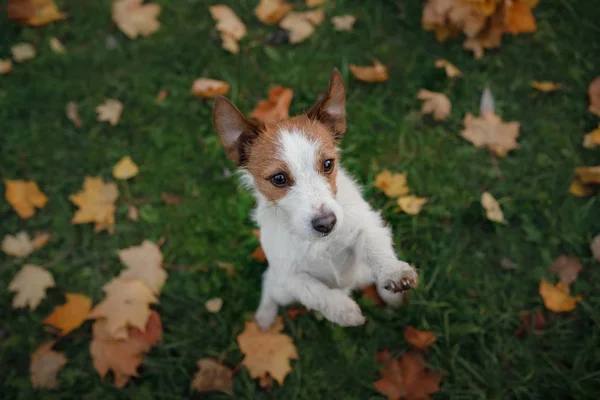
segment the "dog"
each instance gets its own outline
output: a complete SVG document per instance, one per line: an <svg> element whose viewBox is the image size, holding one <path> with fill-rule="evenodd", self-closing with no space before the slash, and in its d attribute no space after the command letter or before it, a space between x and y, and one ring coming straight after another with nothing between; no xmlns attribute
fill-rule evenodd
<svg viewBox="0 0 600 400"><path fill-rule="evenodd" d="M212 120L222 142L227 158L238 165L242 185L250 189L256 199L254 218L260 228L260 241L268 261L268 267L263 276L261 299L254 318L261 329L268 329L278 315L278 307L298 302L310 309L318 310L327 320L342 326L356 326L364 324L365 319L358 304L350 297L350 291L375 283L378 293L387 304L398 307L402 302L402 292L416 285L418 280L417 273L408 263L398 260L393 248L391 231L384 223L379 213L374 211L362 197L359 186L340 165L339 145L346 131L346 89L341 73L335 68L331 76L327 93L304 114L273 123L264 124L247 118L224 96L216 96Z"/></svg>

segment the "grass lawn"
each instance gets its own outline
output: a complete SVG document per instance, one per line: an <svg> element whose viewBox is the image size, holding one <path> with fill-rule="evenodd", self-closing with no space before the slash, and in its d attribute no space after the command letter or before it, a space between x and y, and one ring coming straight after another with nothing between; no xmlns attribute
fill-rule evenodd
<svg viewBox="0 0 600 400"><path fill-rule="evenodd" d="M582 140L600 121L587 111L587 84L600 73L600 10L595 1L542 1L535 11L539 27L535 35L505 36L502 47L476 62L457 39L441 44L421 28L421 1L335 0L326 7L326 15L355 14L359 20L351 33L336 32L327 20L309 40L297 46L266 47L260 41L276 28L263 25L251 14L257 0L227 1L250 28L238 56L223 51L207 8L218 0L156 0L163 5L160 31L149 37L130 41L112 25L108 1L57 0L70 19L40 28L21 27L0 15L0 58L9 58L11 45L24 40L37 46L38 58L15 66L13 73L0 77L0 176L4 179L33 179L49 197L49 203L31 219L21 221L0 193L0 235L47 230L55 235L49 245L29 256L26 263L49 264L57 285L34 312L11 308L12 295L5 288L24 262L0 253L0 382L4 399L175 399L192 397L189 387L199 357L222 357L233 367L243 359L235 339L257 306L263 265L247 256L258 246L249 215L254 203L250 195L238 188L211 122L212 103L190 94L192 80L201 76L225 80L233 85L228 96L246 113L277 83L295 89L291 113L301 113L324 91L333 66L339 67L348 84L348 133L342 145L344 166L364 185L367 200L382 212L394 229L396 247L403 258L419 267L422 285L411 296L409 305L398 311L379 308L360 298L368 325L344 330L310 313L286 322L285 332L293 337L300 356L283 386L265 393L243 368L234 378L237 399L381 399L371 386L377 375L374 353L383 347L398 355L409 348L402 334L407 325L434 332L439 339L429 352L430 368L447 372L437 399L573 399L596 398L600 384L600 271L589 250L590 240L600 232L600 196L578 199L567 192L576 165L598 165L599 150L583 150ZM90 321L56 346L70 361L59 374L59 391L35 391L29 380L29 354L51 336L40 322L70 292L85 293L97 302L104 296L100 288L122 269L115 250L160 238L169 276L157 307L165 328L163 340L145 358L139 376L120 392L95 372L89 352ZM75 208L67 196L80 190L85 175L111 179L112 165L128 154L140 165L140 176L120 185L115 235L95 234L91 225L70 225ZM548 328L543 334L516 338L520 311L544 309L537 287L552 260L563 253L580 257L585 268L571 290L584 298L574 311L560 315L547 312ZM504 120L521 122L520 148L497 160L459 137L465 112L478 113L480 93L487 83L495 95L497 112ZM372 186L376 174L384 168L407 173L410 189L430 200L421 215L394 214L393 202ZM454 105L450 118L439 124L417 117L421 102L414 98L420 88L447 93ZM352 79L348 64L369 64L373 57L390 66L390 80L381 84L364 84ZM106 98L117 98L125 105L121 121L116 127L96 121L95 107ZM478 200L486 189L500 200L508 223L504 226L487 221ZM446 58L462 69L465 78L452 81L432 65L437 58ZM531 89L530 80L556 80L566 86L556 93L544 94ZM78 129L65 117L65 104L77 100L85 127ZM219 314L209 314L202 304L216 295L225 299ZM66 56L52 53L47 43L55 35L68 49ZM183 197L183 205L166 205L160 197L163 191ZM125 217L132 201L140 206L140 221L134 224ZM218 262L234 263L237 273L229 278ZM170 91L166 100L158 105L153 99L163 87ZM503 256L518 264L513 271L499 266ZM107 50L106 37L114 37L117 48ZM218 392L206 398L228 398Z"/></svg>

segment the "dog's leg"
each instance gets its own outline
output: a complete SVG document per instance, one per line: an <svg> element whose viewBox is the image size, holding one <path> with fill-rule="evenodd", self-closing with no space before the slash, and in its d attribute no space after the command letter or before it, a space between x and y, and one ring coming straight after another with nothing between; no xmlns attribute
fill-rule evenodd
<svg viewBox="0 0 600 400"><path fill-rule="evenodd" d="M268 329L274 321L278 312L278 304L271 296L270 292L272 285L272 276L271 267L268 267L263 276L262 289L260 303L255 315L256 322L262 330Z"/></svg>
<svg viewBox="0 0 600 400"><path fill-rule="evenodd" d="M397 307L401 305L403 301L403 294L399 292L397 293L384 289L381 286L377 285L375 281L373 268L365 263L361 263L356 266L354 289L362 289L367 286L375 283L377 291L382 300L391 307Z"/></svg>

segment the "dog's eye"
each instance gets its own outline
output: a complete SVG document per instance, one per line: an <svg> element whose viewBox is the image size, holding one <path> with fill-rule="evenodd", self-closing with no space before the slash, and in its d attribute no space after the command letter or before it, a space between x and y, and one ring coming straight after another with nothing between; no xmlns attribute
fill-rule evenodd
<svg viewBox="0 0 600 400"><path fill-rule="evenodd" d="M277 173L270 178L271 183L276 186L279 187L285 187L288 181L286 175L282 173Z"/></svg>
<svg viewBox="0 0 600 400"><path fill-rule="evenodd" d="M324 171L328 173L332 171L334 166L334 161L333 159L329 159L325 161L324 160L323 165Z"/></svg>

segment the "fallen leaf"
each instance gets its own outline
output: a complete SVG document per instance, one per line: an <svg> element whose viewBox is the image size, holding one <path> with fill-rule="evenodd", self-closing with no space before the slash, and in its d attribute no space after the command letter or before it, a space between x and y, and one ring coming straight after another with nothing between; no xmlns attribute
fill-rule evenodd
<svg viewBox="0 0 600 400"><path fill-rule="evenodd" d="M420 89L417 95L417 99L424 100L421 110L421 115L432 114L434 119L437 121L444 121L451 111L451 103L447 96L442 93L432 92L424 89Z"/></svg>
<svg viewBox="0 0 600 400"><path fill-rule="evenodd" d="M557 274L561 283L565 286L568 287L577 279L578 275L582 268L582 265L579 259L576 257L562 255L555 259L552 263L549 268L549 272Z"/></svg>
<svg viewBox="0 0 600 400"><path fill-rule="evenodd" d="M389 197L393 198L407 195L410 191L407 185L406 175L402 173L392 173L388 170L384 170L376 176L374 186L382 191Z"/></svg>
<svg viewBox="0 0 600 400"><path fill-rule="evenodd" d="M504 215L502 210L499 204L495 198L488 192L483 192L481 198L481 203L486 212L486 217L491 221L501 223L505 223Z"/></svg>
<svg viewBox="0 0 600 400"><path fill-rule="evenodd" d="M147 343L151 346L155 346L162 338L163 330L162 323L160 319L160 315L155 310L151 310L150 316L146 324L144 332L136 328L130 328L129 335L130 338L136 340Z"/></svg>
<svg viewBox="0 0 600 400"><path fill-rule="evenodd" d="M550 81L535 81L535 80L531 82L531 86L536 89L542 92L550 92L555 91L559 89L563 86L562 84Z"/></svg>
<svg viewBox="0 0 600 400"><path fill-rule="evenodd" d="M64 46L56 37L52 37L49 42L50 47L53 52L58 54L62 54L66 53L66 50Z"/></svg>
<svg viewBox="0 0 600 400"><path fill-rule="evenodd" d="M286 311L286 313L290 319L294 320L299 316L304 314L308 312L309 311L305 308L291 308Z"/></svg>
<svg viewBox="0 0 600 400"><path fill-rule="evenodd" d="M142 282L138 280L127 280L119 278L115 278L108 283L103 288L106 296L102 302L95 306L88 316L89 319L100 318L106 318L106 329L111 336L116 339L126 339L128 335L127 329L129 326L144 330L150 316L151 312L149 304L158 302L150 289Z"/></svg>
<svg viewBox="0 0 600 400"><path fill-rule="evenodd" d="M316 26L320 25L324 21L325 15L322 9L311 10L313 11L299 12L289 12L280 22L279 26L284 29L290 32L289 37L289 43L294 44L299 43L305 40L313 34Z"/></svg>
<svg viewBox="0 0 600 400"><path fill-rule="evenodd" d="M419 214L421 210L423 205L427 203L428 199L415 196L411 195L409 196L404 196L397 199L397 203L402 211L410 215L415 215Z"/></svg>
<svg viewBox="0 0 600 400"><path fill-rule="evenodd" d="M245 356L242 363L248 370L252 378L257 378L264 377L267 373L282 385L286 376L291 372L290 359L298 359L298 354L291 338L287 335L280 333L283 328L283 323L281 318L279 317L271 328L262 332L255 321L245 323L245 329L237 338L237 340L240 350Z"/></svg>
<svg viewBox="0 0 600 400"><path fill-rule="evenodd" d="M191 383L191 389L201 393L219 391L233 396L233 373L231 369L210 358L205 358L197 361L198 370L195 375Z"/></svg>
<svg viewBox="0 0 600 400"><path fill-rule="evenodd" d="M597 147L600 143L600 123L597 128L584 136L583 147L588 149L592 149Z"/></svg>
<svg viewBox="0 0 600 400"><path fill-rule="evenodd" d="M131 204L128 208L127 218L132 221L136 223L139 219L139 212L138 208L132 205Z"/></svg>
<svg viewBox="0 0 600 400"><path fill-rule="evenodd" d="M520 317L521 325L515 332L516 337L524 338L527 334L540 332L546 330L547 325L545 316L543 312L538 309L535 313L529 312L521 312Z"/></svg>
<svg viewBox="0 0 600 400"><path fill-rule="evenodd" d="M67 360L63 353L61 353L51 350L55 343L55 341L50 341L37 348L35 352L31 354L30 365L30 376L33 388L58 389L57 375L67 362Z"/></svg>
<svg viewBox="0 0 600 400"><path fill-rule="evenodd" d="M0 59L0 75L8 74L8 73L12 71L12 60L8 59Z"/></svg>
<svg viewBox="0 0 600 400"><path fill-rule="evenodd" d="M502 257L500 260L500 265L503 269L508 270L514 270L518 268L518 266L515 262L510 259L506 257Z"/></svg>
<svg viewBox="0 0 600 400"><path fill-rule="evenodd" d="M600 117L600 76L598 76L589 84L588 89L589 102L589 106L588 111Z"/></svg>
<svg viewBox="0 0 600 400"><path fill-rule="evenodd" d="M379 295L376 286L375 287L374 283L363 288L361 296L364 298L369 299L375 303L377 305L381 307L386 307L386 303L385 302Z"/></svg>
<svg viewBox="0 0 600 400"><path fill-rule="evenodd" d="M266 256L262 247L263 246L258 246L253 253L251 253L250 257L260 262L266 262L267 260Z"/></svg>
<svg viewBox="0 0 600 400"><path fill-rule="evenodd" d="M520 147L516 141L519 134L519 130L520 126L519 122L514 121L506 123L502 122L501 118L491 111L483 113L481 117L477 118L468 112L463 121L465 128L461 133L462 137L479 148L483 147L487 147L499 157L503 157L511 150Z"/></svg>
<svg viewBox="0 0 600 400"><path fill-rule="evenodd" d="M376 362L384 364L380 371L383 378L373 383L374 388L387 397L388 400L397 400L404 398L408 400L417 400L430 399L429 395L439 391L442 374L429 371L425 368L425 362L422 356L418 353L414 351L406 351L399 359L395 359L386 351L377 352L376 358Z"/></svg>
<svg viewBox="0 0 600 400"><path fill-rule="evenodd" d="M28 25L35 26L41 26L58 20L62 20L68 17L66 13L60 12L53 0L8 0L7 13L9 19L16 20Z"/></svg>
<svg viewBox="0 0 600 400"><path fill-rule="evenodd" d="M584 184L588 184L592 183L596 184L600 184L600 165L596 166L586 167L579 167L575 169L575 173L579 181Z"/></svg>
<svg viewBox="0 0 600 400"><path fill-rule="evenodd" d="M306 6L310 8L322 5L328 1L326 0L306 0Z"/></svg>
<svg viewBox="0 0 600 400"><path fill-rule="evenodd" d="M593 256L596 260L596 261L600 262L600 235L597 235L592 241L590 245L590 248Z"/></svg>
<svg viewBox="0 0 600 400"><path fill-rule="evenodd" d="M192 92L193 94L199 97L206 98L213 98L219 95L224 95L228 93L230 86L228 83L223 81L205 78L200 78L193 81Z"/></svg>
<svg viewBox="0 0 600 400"><path fill-rule="evenodd" d="M104 103L96 107L96 111L98 115L98 121L105 121L109 122L112 126L116 126L120 120L121 115L123 108L123 104L119 100L113 99L105 99Z"/></svg>
<svg viewBox="0 0 600 400"><path fill-rule="evenodd" d="M66 106L66 115L69 120L78 128L81 128L83 125L78 112L78 105L75 101L70 101Z"/></svg>
<svg viewBox="0 0 600 400"><path fill-rule="evenodd" d="M539 293L543 300L546 308L554 312L567 312L573 310L576 306L577 302L581 301L581 296L571 297L569 294L568 288L562 286L560 283L555 286L543 278L540 282Z"/></svg>
<svg viewBox="0 0 600 400"><path fill-rule="evenodd" d="M161 102L163 101L167 98L168 94L168 90L163 88L163 89L160 90L156 96L155 99L156 102Z"/></svg>
<svg viewBox="0 0 600 400"><path fill-rule="evenodd" d="M266 123L270 123L289 118L289 109L294 93L292 89L283 87L279 85L276 85L269 90L268 96L268 100L260 100L254 110L250 114L250 116Z"/></svg>
<svg viewBox="0 0 600 400"><path fill-rule="evenodd" d="M289 12L293 9L293 5L285 2L285 0L260 0L259 4L258 4L254 10L255 14L260 21L266 24L273 24L278 22Z"/></svg>
<svg viewBox="0 0 600 400"><path fill-rule="evenodd" d="M159 4L151 3L142 4L143 0L113 0L112 9L112 20L123 33L130 39L135 39L139 35L144 36L148 36L157 31L160 27L160 23L157 19L161 11L161 7Z"/></svg>
<svg viewBox="0 0 600 400"><path fill-rule="evenodd" d="M64 336L81 325L85 320L91 308L92 302L90 298L82 294L69 293L65 293L66 301L64 305L55 307L54 311L43 320L42 323L51 325L61 330L60 336Z"/></svg>
<svg viewBox="0 0 600 400"><path fill-rule="evenodd" d="M213 20L217 21L216 29L221 33L222 47L232 53L239 53L239 46L238 41L240 40L246 35L247 31L245 25L237 16L231 8L226 5L221 4L208 7Z"/></svg>
<svg viewBox="0 0 600 400"><path fill-rule="evenodd" d="M453 64L447 60L443 59L439 59L435 61L435 67L438 68L442 68L444 69L447 76L451 78L457 77L461 77L462 76L462 72Z"/></svg>
<svg viewBox="0 0 600 400"><path fill-rule="evenodd" d="M573 195L577 197L587 197L592 195L596 192L596 188L592 185L587 185L580 182L579 180L575 179L571 184L569 188L569 192Z"/></svg>
<svg viewBox="0 0 600 400"><path fill-rule="evenodd" d="M32 241L32 243L35 249L39 249L45 246L50 240L52 236L53 235L47 232L37 232L34 237Z"/></svg>
<svg viewBox="0 0 600 400"><path fill-rule="evenodd" d="M353 76L358 80L371 83L378 82L383 82L389 80L388 70L386 66L382 64L377 60L373 60L373 66L364 66L350 65L349 67Z"/></svg>
<svg viewBox="0 0 600 400"><path fill-rule="evenodd" d="M167 273L163 267L163 256L158 246L154 243L148 240L144 240L141 245L129 247L118 252L120 260L127 268L120 273L119 277L125 279L138 280L142 282L156 295L160 293L167 278Z"/></svg>
<svg viewBox="0 0 600 400"><path fill-rule="evenodd" d="M206 301L204 305L208 312L213 313L218 313L221 309L223 305L223 301L222 298L218 297L217 298L213 298Z"/></svg>
<svg viewBox="0 0 600 400"><path fill-rule="evenodd" d="M35 214L35 208L43 208L47 202L48 198L45 194L41 192L36 182L32 181L12 180L4 180L6 188L5 195L6 199L17 213L21 219L27 219L31 217Z"/></svg>
<svg viewBox="0 0 600 400"><path fill-rule="evenodd" d="M116 179L123 180L127 180L132 178L136 176L139 172L139 168L137 164L132 160L130 156L124 156L113 168L113 175Z"/></svg>
<svg viewBox="0 0 600 400"><path fill-rule="evenodd" d="M11 49L12 58L17 62L21 63L32 59L36 57L36 50L34 46L28 43L19 43L12 46Z"/></svg>
<svg viewBox="0 0 600 400"><path fill-rule="evenodd" d="M232 263L222 262L217 261L216 264L218 267L226 271L226 272L228 276L232 276L235 275L235 267Z"/></svg>
<svg viewBox="0 0 600 400"><path fill-rule="evenodd" d="M15 257L22 258L26 257L34 251L35 247L29 236L26 232L22 231L14 235L6 235L3 239L2 244L2 248L3 252L7 254Z"/></svg>
<svg viewBox="0 0 600 400"><path fill-rule="evenodd" d="M537 0L533 6L529 0L522 1L516 0L516 1L505 2L504 19L505 28L506 32L511 33L514 35L521 33L531 33L535 32L537 28L535 18L532 13L532 9L537 4Z"/></svg>
<svg viewBox="0 0 600 400"><path fill-rule="evenodd" d="M260 377L259 380L259 386L269 392L273 389L274 383L274 381L272 377L268 373L265 375Z"/></svg>
<svg viewBox="0 0 600 400"><path fill-rule="evenodd" d="M74 224L88 223L95 222L94 232L98 232L105 229L110 233L114 233L115 212L116 208L115 203L119 195L116 183L105 183L101 177L84 177L83 190L73 195L69 195L69 200L80 208L75 214L71 222Z"/></svg>
<svg viewBox="0 0 600 400"><path fill-rule="evenodd" d="M171 205L178 205L183 203L184 202L183 198L172 193L167 192L163 192L162 194L161 192L161 198L166 204Z"/></svg>
<svg viewBox="0 0 600 400"><path fill-rule="evenodd" d="M50 272L36 265L27 264L23 266L19 272L14 277L8 286L8 290L16 293L12 303L12 308L23 308L28 306L31 311L35 310L40 303L46 296L46 288L55 287L55 282Z"/></svg>
<svg viewBox="0 0 600 400"><path fill-rule="evenodd" d="M330 19L336 31L352 31L354 25L356 21L356 17L352 15L343 15L339 16L335 16Z"/></svg>
<svg viewBox="0 0 600 400"><path fill-rule="evenodd" d="M410 344L416 348L420 350L426 350L435 342L437 338L433 332L425 331L421 331L409 325L405 330L404 335L405 340Z"/></svg>

